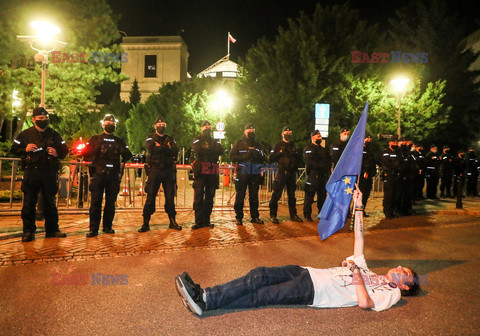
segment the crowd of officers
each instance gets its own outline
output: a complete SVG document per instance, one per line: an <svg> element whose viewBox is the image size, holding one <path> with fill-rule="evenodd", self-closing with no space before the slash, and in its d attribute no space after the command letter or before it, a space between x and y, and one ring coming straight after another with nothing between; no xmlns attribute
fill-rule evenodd
<svg viewBox="0 0 480 336"><path fill-rule="evenodd" d="M280 141L274 144L268 159L255 135L254 124L246 124L243 137L231 147L230 159L236 166L234 207L237 225L243 225L245 195L248 188L251 223L265 224L260 218L258 193L266 167L275 167L276 173L272 186L273 190L269 205L271 223L279 224L277 217L278 203L285 187L287 194L290 219L295 222L304 221L298 216L295 196L297 173L302 156L306 166L305 195L303 213L305 220L312 221L312 206L316 195L318 214L326 197L325 186L329 176L348 143L349 131L342 128L339 140L331 145L328 151L322 144L322 134L317 130L311 132L309 144L301 152L292 141L292 129L287 126L282 129ZM456 194L457 182L467 183L467 196L477 196L477 182L480 165L472 147L468 152L460 151L455 157L450 154L448 146L444 146L443 153L438 153L436 146L432 145L429 153L424 154L422 147L409 141L392 139L378 162L371 146L371 138L367 133L365 140L359 186L363 193L363 203L365 208L369 197L378 165L383 173L384 189L384 213L387 218L413 214L412 202L423 198L424 180L427 185L427 198L436 199L437 187L440 179L441 197L451 197ZM35 238L36 227L35 223L36 205L39 193L43 195L46 238L67 236L59 228L55 197L58 190L58 174L61 160L68 154L68 148L59 134L48 126L49 118L47 111L41 107L33 110L32 120L35 125L21 132L12 144L12 152L21 157L24 173L21 190L25 193L21 215L23 222L23 232L22 241L27 242ZM103 133L91 137L82 153L85 161L89 161L91 202L88 238L97 236L102 222L102 232L108 234L116 233L112 226L115 214L115 205L125 164L133 156L125 140L115 135L116 119L112 114L105 116L102 123ZM136 159L145 163L147 178L145 189L147 196L143 210L143 223L138 232L149 232L151 217L155 211L156 197L162 185L165 197L165 211L169 217L169 229L182 230L181 226L177 223L174 199L176 191L176 166L178 147L174 138L166 133L167 124L164 118L158 116L153 126L155 131L146 138L146 155ZM194 159L192 164L193 176L195 223L191 229L214 227L210 220L216 190L219 186L219 158L224 152L222 145L212 138L211 125L207 120L201 124L201 134L194 138L192 144ZM103 196L105 200L102 219Z"/></svg>

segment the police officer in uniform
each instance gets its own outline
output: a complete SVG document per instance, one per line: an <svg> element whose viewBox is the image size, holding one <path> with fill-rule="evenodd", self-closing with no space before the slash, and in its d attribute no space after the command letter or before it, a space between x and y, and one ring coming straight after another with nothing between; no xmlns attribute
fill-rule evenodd
<svg viewBox="0 0 480 336"><path fill-rule="evenodd" d="M293 142L291 142L292 132L290 126L285 126L282 131L282 140L276 143L270 153L270 163L278 163L278 172L273 184L273 192L269 203L271 222L275 224L279 223L277 218L278 202L282 194L284 188L286 185L287 190L290 219L295 222L302 222L302 219L297 215L295 191L296 183L296 174L298 166L299 154Z"/></svg>
<svg viewBox="0 0 480 336"><path fill-rule="evenodd" d="M467 178L467 196L471 196L478 197L478 192L477 188L479 173L480 164L477 156L475 152L475 147L470 147L466 156L467 170L466 168Z"/></svg>
<svg viewBox="0 0 480 336"><path fill-rule="evenodd" d="M400 161L398 143L396 139L392 139L389 143L389 147L382 152L382 164L384 188L383 209L386 219L391 219L397 217L396 207L399 202L400 188L400 167L401 163Z"/></svg>
<svg viewBox="0 0 480 336"><path fill-rule="evenodd" d="M132 154L128 147L123 139L114 135L116 124L115 118L111 113L104 117L102 124L104 131L102 134L92 136L83 151L84 159L92 162L90 169L90 179L91 204L89 213L90 217L90 230L87 234L87 238L97 236L100 224L103 196L105 191L105 205L103 215L103 232L110 234L116 233L112 228L115 212L115 204L120 188L120 183L123 172L123 164L132 158Z"/></svg>
<svg viewBox="0 0 480 336"><path fill-rule="evenodd" d="M336 165L340 158L348 142L349 136L349 132L346 128L342 128L340 132L340 140L339 140L331 145L330 149L330 153L334 166Z"/></svg>
<svg viewBox="0 0 480 336"><path fill-rule="evenodd" d="M191 229L196 229L206 227L213 227L214 225L210 223L210 218L214 202L215 193L219 186L219 171L218 160L223 151L223 147L211 137L211 124L206 119L201 126L201 130L202 134L194 138L192 145L195 159L193 164L194 180L193 186L194 190L194 199L193 206L195 213L195 224Z"/></svg>
<svg viewBox="0 0 480 336"><path fill-rule="evenodd" d="M28 128L20 133L14 141L11 148L12 153L22 158L22 165L24 168L24 174L21 189L24 194L23 206L21 213L21 217L23 221L23 231L22 242L28 242L34 240L36 228L35 221L36 212L35 208L40 190L43 195L44 214L45 222L45 237L49 238L53 237L62 238L67 234L60 232L58 224L58 211L56 206L55 197L58 191L58 174L60 166L60 160L66 157L68 150L65 142L57 132L48 126L49 122L49 117L47 111L42 107L38 107L33 110L32 119L34 126Z"/></svg>
<svg viewBox="0 0 480 336"><path fill-rule="evenodd" d="M373 179L376 175L377 163L373 151L371 144L372 139L370 135L366 133L364 142L363 155L360 177L359 182L359 188L362 192L362 202L365 210L372 188L373 184ZM364 211L364 217L369 217L369 215Z"/></svg>
<svg viewBox="0 0 480 336"><path fill-rule="evenodd" d="M427 198L432 199L439 199L436 195L439 179L440 168L441 162L440 157L437 152L437 145L431 145L430 152L426 155L425 160L426 171L425 173L427 188L426 192Z"/></svg>
<svg viewBox="0 0 480 336"><path fill-rule="evenodd" d="M236 194L234 208L236 215L236 224L242 226L244 202L247 186L249 191L249 201L250 207L251 223L261 224L265 223L259 217L258 206L259 208L259 201L258 197L259 187L262 181L261 169L265 161L265 156L260 144L255 139L255 126L250 123L245 126L243 137L234 144L231 150L230 157L232 162L238 164L236 172L235 184Z"/></svg>
<svg viewBox="0 0 480 336"><path fill-rule="evenodd" d="M425 163L425 155L423 147L423 145L419 144L415 146L416 153L415 156L419 168L418 175L416 175L415 182L415 199L417 200L424 199L423 191L425 184L425 172L426 168Z"/></svg>
<svg viewBox="0 0 480 336"><path fill-rule="evenodd" d="M314 199L316 193L317 196L317 204L318 212L320 212L326 197L326 191L325 187L332 163L328 150L321 146L322 136L319 130L314 130L311 134L311 143L306 146L303 151L303 156L306 166L307 181L306 179L304 202L303 213L306 221L312 222L313 220L311 216L312 212L312 206Z"/></svg>
<svg viewBox="0 0 480 336"><path fill-rule="evenodd" d="M453 157L450 153L450 147L447 145L443 145L443 152L440 157L441 161L441 174L440 193L440 197L447 197L452 198L451 190L453 177Z"/></svg>
<svg viewBox="0 0 480 336"><path fill-rule="evenodd" d="M158 117L154 123L155 133L149 135L146 141L146 146L148 153L146 161L145 168L148 178L146 182L145 189L147 196L143 211L143 226L137 231L145 232L150 230L149 224L151 216L155 211L155 203L157 194L161 184L163 185L165 200L165 211L169 217L169 229L181 230L182 226L178 225L175 218L176 214L174 201L176 186L176 161L178 152L178 148L174 138L165 133L167 125L164 118Z"/></svg>
<svg viewBox="0 0 480 336"><path fill-rule="evenodd" d="M404 139L398 143L399 145L400 171L399 177L400 181L399 186L399 200L396 211L398 214L405 215L411 215L415 213L412 207L414 188L414 179L419 169L415 157L411 153L412 142Z"/></svg>
<svg viewBox="0 0 480 336"><path fill-rule="evenodd" d="M461 195L463 198L463 187L465 184L465 178L467 165L465 157L465 150L459 150L457 153L457 157L454 158L453 163L453 195L457 197L458 187L458 183L461 182L461 186L462 190L461 191L462 195Z"/></svg>

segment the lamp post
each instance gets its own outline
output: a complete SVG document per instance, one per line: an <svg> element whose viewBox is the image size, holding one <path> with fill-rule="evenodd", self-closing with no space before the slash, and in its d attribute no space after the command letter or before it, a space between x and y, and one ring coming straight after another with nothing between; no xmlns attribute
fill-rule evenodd
<svg viewBox="0 0 480 336"><path fill-rule="evenodd" d="M399 78L395 79L390 82L398 93L398 112L397 117L398 119L397 134L399 140L401 137L401 102L402 94L405 89L406 85L409 81L409 79L405 78Z"/></svg>
<svg viewBox="0 0 480 336"><path fill-rule="evenodd" d="M42 67L41 82L41 98L40 107L44 107L45 95L45 85L46 73L48 65L48 56L54 49L48 50L44 48L49 45L53 48L56 43L66 45L66 42L59 41L54 39L55 35L61 32L60 28L50 23L42 21L35 21L30 24L32 28L36 31L37 35L33 36L17 36L18 40L29 43L30 47L34 50L38 52L35 56L35 62L41 62ZM39 45L40 49L35 47L34 44L36 41ZM44 46L42 49L40 46Z"/></svg>

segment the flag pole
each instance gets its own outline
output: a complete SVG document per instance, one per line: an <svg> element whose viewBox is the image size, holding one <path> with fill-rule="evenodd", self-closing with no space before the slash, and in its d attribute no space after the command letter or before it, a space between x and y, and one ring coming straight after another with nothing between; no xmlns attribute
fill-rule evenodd
<svg viewBox="0 0 480 336"><path fill-rule="evenodd" d="M230 34L228 31L227 36L227 59L229 59L230 51L230 37L229 39Z"/></svg>

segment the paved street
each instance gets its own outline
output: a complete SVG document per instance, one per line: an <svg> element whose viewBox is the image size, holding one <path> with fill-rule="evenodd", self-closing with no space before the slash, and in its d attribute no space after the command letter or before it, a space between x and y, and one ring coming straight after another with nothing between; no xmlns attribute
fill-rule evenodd
<svg viewBox="0 0 480 336"><path fill-rule="evenodd" d="M242 275L253 267L295 264L322 267L335 266L352 252L353 238L348 227L322 243L318 237L315 223L294 223L287 221L286 207L282 206L279 218L286 220L279 225L268 223L264 226L247 223L239 228L233 223L234 213L230 211L215 211L214 229L191 230L193 214L188 211L179 213L179 222L188 227L179 232L166 229L166 217L161 213L154 216L153 231L141 235L135 231L140 224L141 213L119 213L114 226L118 233L86 240L87 215L62 215L60 226L69 236L64 239L44 239L40 227L35 242L20 243L21 224L17 216L3 216L0 222L0 317L1 335L89 335L93 334L120 335L142 334L147 335L270 335L345 334L354 332L360 335L372 334L399 335L418 333L437 335L475 335L480 333L478 311L480 299L471 293L480 268L478 245L480 241L479 199L464 198L465 211L456 211L454 201L424 201L415 208L420 215L387 221L382 219L380 208L381 198L375 198L369 203L371 216L366 221L366 257L371 268L380 273L400 264L413 268L428 279L421 296L404 299L392 309L384 312L363 311L357 307L338 309L315 309L299 307L284 307L239 311L214 311L199 319L189 313L176 292L173 280L176 275L187 269L195 281L208 286ZM119 284L102 284L101 275L119 276ZM260 215L266 219L269 213L263 210Z"/></svg>

